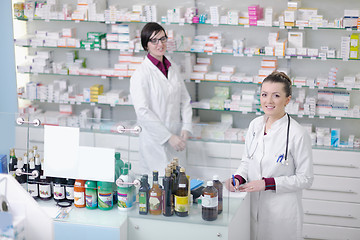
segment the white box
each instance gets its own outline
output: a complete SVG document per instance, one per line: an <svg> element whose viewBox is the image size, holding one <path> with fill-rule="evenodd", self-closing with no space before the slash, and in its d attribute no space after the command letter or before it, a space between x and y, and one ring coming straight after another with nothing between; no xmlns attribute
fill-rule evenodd
<svg viewBox="0 0 360 240"><path fill-rule="evenodd" d="M297 32L291 31L293 32L288 32L288 47L299 48L303 48L304 42L304 32Z"/></svg>

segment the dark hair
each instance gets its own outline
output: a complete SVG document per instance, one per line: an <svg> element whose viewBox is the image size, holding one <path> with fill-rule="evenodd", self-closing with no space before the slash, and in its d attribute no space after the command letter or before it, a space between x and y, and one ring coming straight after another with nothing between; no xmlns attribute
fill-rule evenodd
<svg viewBox="0 0 360 240"><path fill-rule="evenodd" d="M286 97L288 97L292 95L292 83L290 78L283 72L274 71L263 80L262 84L266 82L281 83L283 83L285 92L286 92Z"/></svg>
<svg viewBox="0 0 360 240"><path fill-rule="evenodd" d="M167 37L166 33L163 27L159 24L155 22L148 22L143 28L141 32L141 43L144 50L146 51L148 50L147 45L150 40L150 36L151 37L154 32L155 34L155 35L161 31L163 31L164 32L166 37Z"/></svg>

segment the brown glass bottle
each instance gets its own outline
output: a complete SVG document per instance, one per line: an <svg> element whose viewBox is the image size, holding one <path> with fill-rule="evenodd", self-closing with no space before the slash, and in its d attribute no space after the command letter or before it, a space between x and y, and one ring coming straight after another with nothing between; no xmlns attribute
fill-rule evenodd
<svg viewBox="0 0 360 240"><path fill-rule="evenodd" d="M213 186L217 189L218 193L218 214L222 213L223 207L223 184L220 182L219 177L218 175L214 175L213 178Z"/></svg>
<svg viewBox="0 0 360 240"><path fill-rule="evenodd" d="M213 221L217 219L218 213L218 194L217 190L213 185L213 181L208 181L207 183L207 187L203 189L202 196L202 218L207 221Z"/></svg>
<svg viewBox="0 0 360 240"><path fill-rule="evenodd" d="M153 171L153 183L152 187L149 192L149 213L153 215L160 215L162 212L162 207L161 209L162 203L161 204L162 196L162 192L159 186L158 181L158 171Z"/></svg>
<svg viewBox="0 0 360 240"><path fill-rule="evenodd" d="M189 185L189 181L187 177L186 178L185 170L184 168L180 168L180 172L178 178L177 185L177 189L175 195L175 214L178 216L185 217L183 216L188 216L189 210L189 202L188 195Z"/></svg>

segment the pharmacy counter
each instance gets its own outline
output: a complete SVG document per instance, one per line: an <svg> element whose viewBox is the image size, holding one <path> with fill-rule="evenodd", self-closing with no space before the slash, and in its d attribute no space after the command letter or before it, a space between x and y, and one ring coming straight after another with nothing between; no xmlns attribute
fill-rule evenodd
<svg viewBox="0 0 360 240"><path fill-rule="evenodd" d="M37 201L43 210L48 213L54 221L54 232L55 240L65 239L69 240L74 239L129 239L133 240L152 239L150 236L154 236L158 239L174 239L242 239L246 240L250 239L250 220L249 195L245 193L231 193L229 198L224 198L223 205L223 212L219 215L217 220L209 222L202 219L201 214L201 205L197 204L192 204L188 217L179 217L175 215L168 217L161 215L139 215L137 204L127 212L119 211L115 206L112 210L104 211L99 209L91 210L84 208L71 207L67 217L62 219L53 200L46 202L39 200Z"/></svg>

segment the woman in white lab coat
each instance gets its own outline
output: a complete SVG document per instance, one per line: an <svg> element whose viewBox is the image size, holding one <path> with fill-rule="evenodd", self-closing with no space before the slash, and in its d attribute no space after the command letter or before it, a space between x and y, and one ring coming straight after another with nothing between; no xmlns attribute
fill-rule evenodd
<svg viewBox="0 0 360 240"><path fill-rule="evenodd" d="M273 72L262 83L260 96L261 106L265 114L255 119L250 123L246 137L244 153L240 165L233 178L227 180L226 187L231 191L239 191L250 192L251 208L251 240L283 240L302 239L303 212L302 205L302 190L311 187L313 180L313 166L311 140L308 132L285 112L285 107L291 99L291 81L285 73Z"/></svg>
<svg viewBox="0 0 360 240"><path fill-rule="evenodd" d="M154 170L158 170L161 174L173 157L180 157L180 161L182 161L180 152L185 149L188 136L191 131L192 111L189 94L186 88L184 81L181 77L178 69L174 62L170 62L164 55L167 48L167 36L165 31L161 25L152 22L146 24L141 31L141 43L143 47L148 53L143 62L133 74L130 80L130 95L134 106L138 121L143 129L140 135L140 172L149 174Z"/></svg>

